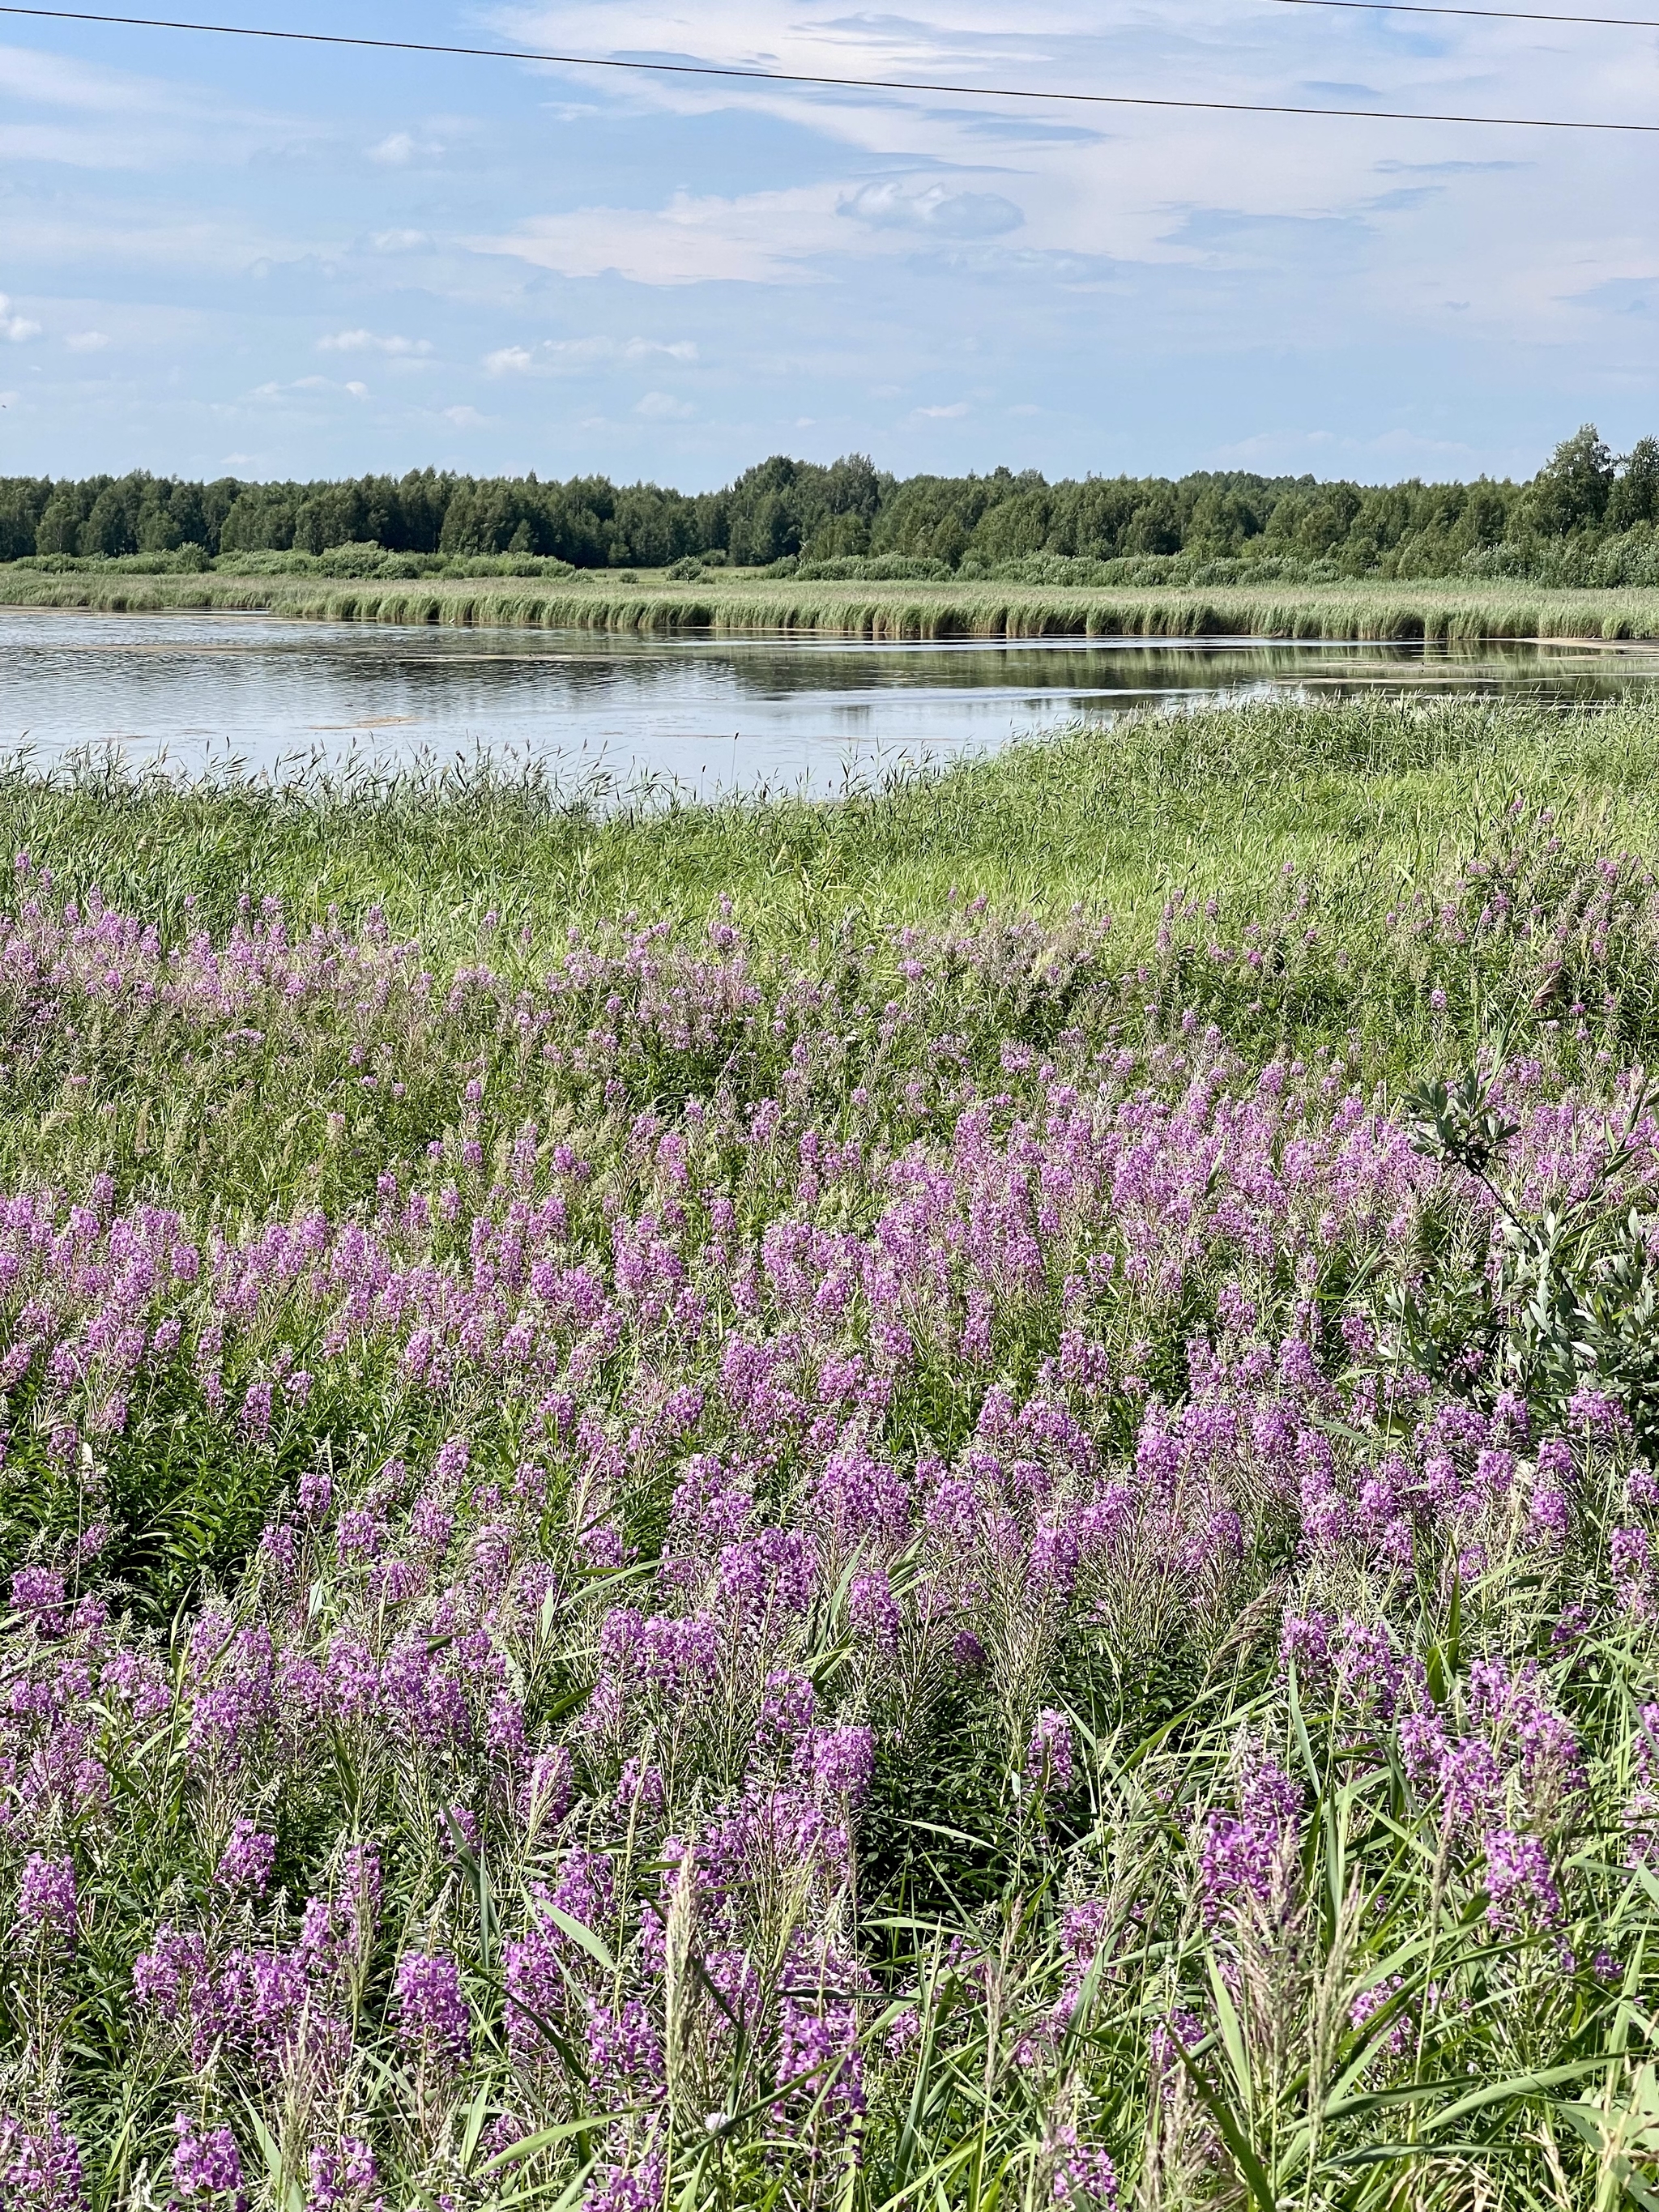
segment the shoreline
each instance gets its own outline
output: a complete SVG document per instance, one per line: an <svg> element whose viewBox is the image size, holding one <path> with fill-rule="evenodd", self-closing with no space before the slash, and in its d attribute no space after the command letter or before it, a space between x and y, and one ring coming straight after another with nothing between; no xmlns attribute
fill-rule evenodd
<svg viewBox="0 0 1659 2212"><path fill-rule="evenodd" d="M1046 587L977 584L795 584L787 580L686 584L647 580L621 586L605 572L548 586L514 579L419 581L275 577L52 574L21 568L0 571L0 607L46 612L208 613L420 627L594 630L652 635L836 636L869 641L1034 641L1228 639L1265 642L1634 644L1659 641L1659 589L1584 590L1429 581L1201 589Z"/></svg>

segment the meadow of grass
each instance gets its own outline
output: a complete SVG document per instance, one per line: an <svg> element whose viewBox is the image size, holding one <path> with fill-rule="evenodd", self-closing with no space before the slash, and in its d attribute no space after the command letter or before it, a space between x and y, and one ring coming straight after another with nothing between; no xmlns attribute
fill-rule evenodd
<svg viewBox="0 0 1659 2212"><path fill-rule="evenodd" d="M319 576L140 575L100 571L61 574L0 565L0 604L116 611L218 609L265 611L309 619L651 631L830 633L878 639L976 637L1252 635L1279 638L1463 641L1517 638L1645 639L1659 636L1659 589L1558 589L1510 581L1352 582L1175 589L1163 586L1086 588L979 582L804 582L741 573L678 582L661 574L583 572L550 584L522 580L337 580Z"/></svg>
<svg viewBox="0 0 1659 2212"><path fill-rule="evenodd" d="M0 2202L11 2208L744 2207L1595 2208L1659 2197L1652 2020L1659 1923L1659 1212L1656 711L1378 701L1138 718L845 798L596 810L489 770L189 787L96 765L0 782Z"/></svg>

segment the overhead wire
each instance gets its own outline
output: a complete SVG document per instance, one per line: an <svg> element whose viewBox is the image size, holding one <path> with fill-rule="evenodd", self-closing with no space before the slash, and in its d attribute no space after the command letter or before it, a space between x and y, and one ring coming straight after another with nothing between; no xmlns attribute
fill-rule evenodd
<svg viewBox="0 0 1659 2212"><path fill-rule="evenodd" d="M660 61L390 39L11 4L0 1L0 15L278 41L301 45L546 64L568 68L825 88L890 91L971 98L1064 103L1075 106L1309 117L1635 135L1659 135L1659 123L1362 108L1297 103L1209 100L769 70L734 64Z"/></svg>
<svg viewBox="0 0 1659 2212"><path fill-rule="evenodd" d="M1595 14L1568 13L1438 4L1438 0L1276 0L1276 4L1323 7L1375 13L1396 13L1508 21L1659 29L1659 19L1620 18Z"/></svg>

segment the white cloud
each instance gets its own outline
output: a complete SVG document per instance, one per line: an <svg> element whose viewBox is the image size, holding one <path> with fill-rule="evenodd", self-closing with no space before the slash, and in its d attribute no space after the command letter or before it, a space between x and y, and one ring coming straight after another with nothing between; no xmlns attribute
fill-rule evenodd
<svg viewBox="0 0 1659 2212"><path fill-rule="evenodd" d="M937 183L918 190L895 180L865 185L841 201L836 212L876 228L907 230L957 241L1000 236L1021 227L1025 218L1017 204L999 193L951 190Z"/></svg>
<svg viewBox="0 0 1659 2212"><path fill-rule="evenodd" d="M845 227L835 222L841 188L829 183L730 198L678 193L660 210L591 207L530 220L514 234L471 240L477 251L509 255L568 276L595 276L613 272L635 282L654 285L678 285L716 281L763 283L810 280L803 264L816 252L845 247Z"/></svg>
<svg viewBox="0 0 1659 2212"><path fill-rule="evenodd" d="M430 164L442 160L448 150L445 143L434 138L418 138L410 131L400 131L391 134L366 149L366 158L380 166L397 167Z"/></svg>
<svg viewBox="0 0 1659 2212"><path fill-rule="evenodd" d="M399 254L417 252L429 247L433 242L428 233L416 228L392 228L373 234L369 242L375 252L385 254Z"/></svg>
<svg viewBox="0 0 1659 2212"><path fill-rule="evenodd" d="M317 342L317 350L341 353L374 352L394 357L423 356L433 351L431 342L394 335L381 336L361 328L343 331L324 337Z"/></svg>
<svg viewBox="0 0 1659 2212"><path fill-rule="evenodd" d="M95 329L68 335L64 342L70 350L78 353L91 353L105 349L111 342L107 334Z"/></svg>
<svg viewBox="0 0 1659 2212"><path fill-rule="evenodd" d="M368 387L360 382L342 382L318 374L308 374L289 381L270 380L255 388L249 396L253 399L268 400L284 398L290 394L343 392L356 398L366 396Z"/></svg>
<svg viewBox="0 0 1659 2212"><path fill-rule="evenodd" d="M958 401L951 404L920 406L911 410L914 417L921 419L949 420L963 418L969 412L969 404L965 401Z"/></svg>
<svg viewBox="0 0 1659 2212"><path fill-rule="evenodd" d="M491 375L574 372L586 368L617 363L633 364L661 359L689 363L698 360L698 346L691 340L667 342L635 337L620 341L605 335L576 339L541 341L533 349L522 344L505 346L483 356L483 365Z"/></svg>
<svg viewBox="0 0 1659 2212"><path fill-rule="evenodd" d="M636 404L634 411L647 419L678 421L690 419L696 412L694 405L672 394L653 390L645 394Z"/></svg>
<svg viewBox="0 0 1659 2212"><path fill-rule="evenodd" d="M22 343L41 335L41 325L37 321L9 313L10 301L3 293L0 293L0 338L14 343Z"/></svg>
<svg viewBox="0 0 1659 2212"><path fill-rule="evenodd" d="M480 426L489 419L477 410L468 404L458 404L441 410L444 418L461 428L470 428Z"/></svg>

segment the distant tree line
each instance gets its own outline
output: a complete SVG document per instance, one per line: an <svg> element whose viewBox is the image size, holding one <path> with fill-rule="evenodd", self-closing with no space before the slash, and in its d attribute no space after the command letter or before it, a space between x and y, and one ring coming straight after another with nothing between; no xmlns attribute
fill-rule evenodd
<svg viewBox="0 0 1659 2212"><path fill-rule="evenodd" d="M897 478L854 454L825 466L775 456L714 493L690 495L648 483L617 486L605 478L477 478L428 470L342 482L188 481L141 473L74 480L0 478L0 559L130 556L198 549L207 559L264 554L322 555L345 545L417 556L534 556L583 567L659 568L695 560L744 567L899 556L971 574L1078 560L1197 568L1207 562L1400 576L1550 572L1615 543L1644 571L1659 556L1659 441L1649 436L1619 457L1589 425L1562 444L1532 480L1383 485L1236 471L1193 473L1177 479L1092 477L1051 483L1034 471Z"/></svg>

